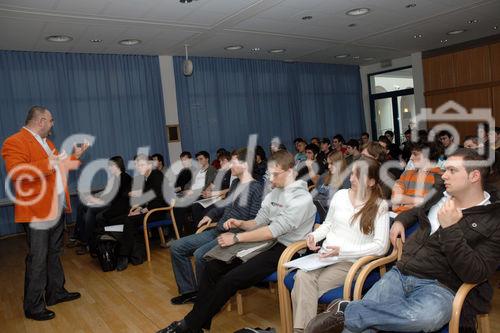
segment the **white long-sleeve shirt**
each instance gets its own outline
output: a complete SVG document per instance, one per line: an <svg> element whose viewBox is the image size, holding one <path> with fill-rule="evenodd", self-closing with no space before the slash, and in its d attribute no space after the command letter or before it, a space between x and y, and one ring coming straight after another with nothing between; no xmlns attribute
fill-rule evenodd
<svg viewBox="0 0 500 333"><path fill-rule="evenodd" d="M368 234L364 234L360 228L360 217L352 222L352 217L362 207L354 208L350 199L348 189L343 189L336 192L331 201L328 213L323 224L312 233L316 242L326 239L323 244L323 251L329 251L325 246L336 246L340 247L340 252L339 257L347 258L351 261L355 261L358 258L370 255L385 255L389 248L389 221L388 206L386 200L381 200L377 214L374 221L374 229L372 233Z"/></svg>

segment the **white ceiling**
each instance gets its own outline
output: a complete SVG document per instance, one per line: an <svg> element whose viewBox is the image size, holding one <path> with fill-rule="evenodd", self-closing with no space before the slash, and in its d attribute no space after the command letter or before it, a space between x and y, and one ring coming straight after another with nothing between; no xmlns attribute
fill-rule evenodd
<svg viewBox="0 0 500 333"><path fill-rule="evenodd" d="M363 65L409 55L413 52L433 49L499 33L492 26L500 26L500 0L376 0L196 0L191 3L182 4L177 0L0 0L0 49L9 50L166 55L183 55L185 43L190 45L190 55L199 56L287 60L314 62L358 64ZM74 39L67 43L55 43L46 41L44 37L59 34L70 35ZM344 14L348 9L370 7L371 13L358 17L351 17ZM134 46L119 46L118 41L131 38L139 39L143 42ZM448 37L445 32L456 29L467 29L466 33ZM241 51L227 51L223 47L236 44L245 46ZM286 52L282 54L268 54L267 49L285 48ZM351 56L339 60L334 56L346 53ZM102 39L100 44L91 43L89 39ZM480 20L478 24L467 24L470 19ZM306 21L301 18L309 15L314 18ZM416 7L406 8L409 3L415 3ZM422 34L423 38L414 38L414 34ZM258 52L250 51L255 47L261 48ZM356 27L347 27L354 22Z"/></svg>

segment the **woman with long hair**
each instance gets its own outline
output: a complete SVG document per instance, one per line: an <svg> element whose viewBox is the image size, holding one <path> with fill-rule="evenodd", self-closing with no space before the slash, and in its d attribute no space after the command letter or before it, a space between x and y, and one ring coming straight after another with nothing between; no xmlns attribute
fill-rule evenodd
<svg viewBox="0 0 500 333"><path fill-rule="evenodd" d="M382 199L379 183L379 164L376 160L369 158L362 158L353 164L353 170L350 177L351 187L337 191L332 198L327 216L323 224L307 236L307 247L313 251L318 251L321 259L333 261L331 265L310 271L299 270L295 277L295 283L292 292L294 331L301 332L316 315L318 299L327 291L342 285L351 266L359 258L370 255L380 256L385 254L389 247L389 219L387 202ZM322 247L316 244L324 239Z"/></svg>

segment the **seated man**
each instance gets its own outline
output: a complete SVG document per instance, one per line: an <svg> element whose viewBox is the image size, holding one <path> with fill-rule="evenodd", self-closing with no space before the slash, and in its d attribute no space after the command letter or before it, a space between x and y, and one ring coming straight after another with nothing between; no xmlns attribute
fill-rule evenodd
<svg viewBox="0 0 500 333"><path fill-rule="evenodd" d="M430 143L412 143L410 159L414 165L414 169L405 170L393 186L391 199L392 203L392 211L396 213L400 213L419 205L425 200L427 195L432 195L431 189L439 189L443 186L441 178L442 172L441 168L436 164L441 154L441 150L436 144Z"/></svg>
<svg viewBox="0 0 500 333"><path fill-rule="evenodd" d="M295 181L294 162L293 155L285 151L279 151L273 154L268 165L274 189L266 196L258 213L254 220L246 221L231 219L224 223L225 229L238 228L245 232L229 232L219 235L218 240L219 245L224 248L240 242L254 242L274 239L278 240L274 245L245 262L235 258L231 263L214 260L207 263L203 278L201 280L197 299L192 310L181 321L175 321L159 332L166 333L201 332L203 328L209 328L213 317L217 314L227 301L239 290L248 288L263 280L267 276L276 271L279 258L288 245L294 242L305 239L307 234L312 230L316 210L305 182L301 180Z"/></svg>
<svg viewBox="0 0 500 333"><path fill-rule="evenodd" d="M479 284L468 295L461 316L460 332L475 330L475 314L488 312L491 305L492 289L487 280L494 274L500 262L500 224L498 223L499 203L490 203L490 195L483 191L484 178L487 174L487 167L477 165L482 159L477 152L469 149L459 149L448 157L446 164L446 170L442 177L446 188L445 193L438 193L422 206L414 208L398 215L390 233L391 242L395 244L397 237L401 236L404 243L404 230L419 222L419 227L405 243L401 260L371 288L362 300L350 302L346 301L338 301L331 319L335 328L329 332L341 332L345 324L346 331L355 332L374 330L405 332L430 332L438 330L450 321L455 293L464 282Z"/></svg>
<svg viewBox="0 0 500 333"><path fill-rule="evenodd" d="M171 299L172 304L183 304L194 300L198 289L197 281L201 279L204 263L203 255L217 244L216 237L224 231L223 224L230 218L249 220L255 217L261 205L262 197L262 185L259 181L254 180L249 172L249 167L246 161L247 149L243 148L233 152L231 160L231 173L238 178L233 182L225 200L214 205L208 212L199 222L198 227L219 219L217 228L210 229L198 234L189 235L173 242L171 248L172 263L174 274L180 295ZM196 261L196 279L193 272L193 268L189 259L193 254Z"/></svg>

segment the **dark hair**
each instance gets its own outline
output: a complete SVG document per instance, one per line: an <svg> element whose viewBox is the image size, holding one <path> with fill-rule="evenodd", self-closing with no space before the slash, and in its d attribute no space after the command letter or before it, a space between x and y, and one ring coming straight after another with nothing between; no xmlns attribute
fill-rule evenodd
<svg viewBox="0 0 500 333"><path fill-rule="evenodd" d="M443 150L440 145L437 144L432 142L412 142L410 147L410 151L412 152L414 151L421 152L425 150L428 150L428 154L427 158L431 161L434 162L438 161L439 157L443 155Z"/></svg>
<svg viewBox="0 0 500 333"><path fill-rule="evenodd" d="M481 155L474 149L464 148L458 148L457 150L448 156L448 158L453 157L462 157L464 161L469 162L474 162L474 161L486 163L486 159ZM486 166L474 165L474 163L468 163L464 166L468 174L469 173L475 170L479 170L481 177L481 183L484 189L484 186L488 177L490 169Z"/></svg>
<svg viewBox="0 0 500 333"><path fill-rule="evenodd" d="M294 139L294 144L296 144L302 142L307 144L307 143L303 138L299 137Z"/></svg>
<svg viewBox="0 0 500 333"><path fill-rule="evenodd" d="M231 155L228 151L224 150L224 151L217 153L218 157L218 159L224 158L225 159L228 161L230 161L231 157Z"/></svg>
<svg viewBox="0 0 500 333"><path fill-rule="evenodd" d="M319 143L320 139L317 137L312 137L311 139L311 143L313 140L317 140Z"/></svg>
<svg viewBox="0 0 500 333"><path fill-rule="evenodd" d="M358 151L359 149L359 143L358 141L354 139L350 139L346 144L346 146L351 146L349 147L356 148Z"/></svg>
<svg viewBox="0 0 500 333"><path fill-rule="evenodd" d="M236 156L238 160L242 162L246 162L247 155L248 151L247 148L238 148L240 149L236 149L231 152L231 156Z"/></svg>
<svg viewBox="0 0 500 333"><path fill-rule="evenodd" d="M426 130L422 129L420 130L418 130L418 141L425 142L429 141L428 140L428 132Z"/></svg>
<svg viewBox="0 0 500 333"><path fill-rule="evenodd" d="M184 151L180 154L180 158L186 157L191 158L192 158L192 156L190 152L188 151Z"/></svg>
<svg viewBox="0 0 500 333"><path fill-rule="evenodd" d="M223 148L218 148L220 149L217 149L216 153L217 157L218 157L225 152L227 152L227 150Z"/></svg>
<svg viewBox="0 0 500 333"><path fill-rule="evenodd" d="M334 141L336 139L343 144L345 143L345 140L341 134L336 134L333 138Z"/></svg>
<svg viewBox="0 0 500 333"><path fill-rule="evenodd" d="M500 127L495 127L495 130L496 134L500 134Z"/></svg>
<svg viewBox="0 0 500 333"><path fill-rule="evenodd" d="M279 150L271 155L270 162L274 162L275 163L285 171L286 171L294 167L295 163L293 155L287 151L283 150Z"/></svg>
<svg viewBox="0 0 500 333"><path fill-rule="evenodd" d="M25 124L26 125L27 125L34 119L41 114L48 110L47 108L43 106L35 105L30 108L26 117Z"/></svg>
<svg viewBox="0 0 500 333"><path fill-rule="evenodd" d="M394 137L394 132L391 130L386 130L384 133L384 135L391 135L389 136Z"/></svg>
<svg viewBox="0 0 500 333"><path fill-rule="evenodd" d="M322 143L327 143L329 146L331 143L331 142L329 138L325 137L319 142Z"/></svg>
<svg viewBox="0 0 500 333"><path fill-rule="evenodd" d="M387 147L387 150L391 144L391 142L385 135L381 135L381 137L380 135L378 139L379 143L381 141L385 143L386 143Z"/></svg>
<svg viewBox="0 0 500 333"><path fill-rule="evenodd" d="M449 138L453 137L452 136L452 135L449 131L445 130L443 130L438 133L438 138L442 137L443 136L447 136Z"/></svg>
<svg viewBox="0 0 500 333"><path fill-rule="evenodd" d="M203 156L209 160L210 160L210 154L206 151L200 151L196 153L195 155L196 159L198 156Z"/></svg>
<svg viewBox="0 0 500 333"><path fill-rule="evenodd" d="M125 172L126 170L123 158L122 157L117 155L110 158L109 161L114 163L120 170L121 172Z"/></svg>
<svg viewBox="0 0 500 333"><path fill-rule="evenodd" d="M411 129L407 129L404 133L406 135L407 134L411 134L412 130Z"/></svg>
<svg viewBox="0 0 500 333"><path fill-rule="evenodd" d="M316 145L311 143L311 144L306 145L305 150L311 150L315 156L316 155L319 153L319 147Z"/></svg>
<svg viewBox="0 0 500 333"><path fill-rule="evenodd" d="M259 145L258 144L255 148L255 155L260 157L262 161L266 161L266 155L265 151L263 147Z"/></svg>
<svg viewBox="0 0 500 333"><path fill-rule="evenodd" d="M365 132L361 133L361 138L363 136L367 136L369 139L370 136L368 132Z"/></svg>
<svg viewBox="0 0 500 333"><path fill-rule="evenodd" d="M151 158L152 159L156 158L157 160L163 164L164 167L165 165L164 158L162 154L156 153L152 155Z"/></svg>
<svg viewBox="0 0 500 333"><path fill-rule="evenodd" d="M366 163L368 167L367 180L372 179L376 181L370 193L370 196L361 209L354 214L351 221L355 221L359 216L360 220L360 229L365 234L371 234L374 230L374 222L378 211L382 196L382 191L380 185L379 171L380 165L375 159L362 157L354 163L353 172L359 178L362 176L358 167L356 167L362 163Z"/></svg>

